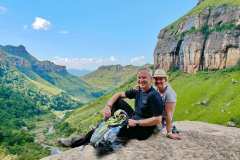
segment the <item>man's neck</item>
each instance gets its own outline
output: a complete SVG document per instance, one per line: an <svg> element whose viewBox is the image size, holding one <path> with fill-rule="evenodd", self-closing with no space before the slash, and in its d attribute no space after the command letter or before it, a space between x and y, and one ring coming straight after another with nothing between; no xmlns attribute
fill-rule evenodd
<svg viewBox="0 0 240 160"><path fill-rule="evenodd" d="M145 93L146 92L152 87L150 86L147 87L142 89Z"/></svg>

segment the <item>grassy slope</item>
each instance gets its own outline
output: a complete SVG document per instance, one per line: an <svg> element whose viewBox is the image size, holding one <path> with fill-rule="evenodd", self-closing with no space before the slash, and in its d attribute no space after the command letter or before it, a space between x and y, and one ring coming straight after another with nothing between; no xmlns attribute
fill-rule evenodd
<svg viewBox="0 0 240 160"><path fill-rule="evenodd" d="M221 71L206 73L208 72L200 72L195 75L191 75L183 74L175 78L171 83L178 95L178 100L177 107L175 115L176 120L197 120L220 124L226 124L231 118L235 118L240 115L240 109L239 111L240 101L240 70L236 70L238 71L228 72ZM200 103L206 101L206 105ZM234 81L238 81L235 84Z"/></svg>
<svg viewBox="0 0 240 160"><path fill-rule="evenodd" d="M138 67L130 66L125 66L124 68L118 71L117 71L114 69L99 69L82 77L82 79L88 83L96 88L97 88L108 91L120 86L129 80L129 78L136 74L137 68Z"/></svg>
<svg viewBox="0 0 240 160"><path fill-rule="evenodd" d="M188 14L188 15L192 15L200 13L200 12L206 8L213 8L223 5L238 6L240 6L240 0L206 0L204 1L199 5L192 9Z"/></svg>
<svg viewBox="0 0 240 160"><path fill-rule="evenodd" d="M92 99L94 99L93 95L90 93L98 91L94 89L85 82L79 78L75 76L68 74L64 76L57 74L52 72L48 74L55 79L55 83L54 85L64 90L68 93L80 99L82 103L83 102L86 102Z"/></svg>
<svg viewBox="0 0 240 160"><path fill-rule="evenodd" d="M240 116L240 112L239 108L240 104L240 93L239 95L240 87L240 69L233 71L226 71L222 70L214 72L200 72L195 75L191 75L179 72L175 72L171 74L171 84L178 94L178 98L177 107L175 115L175 120L190 120L205 121L211 123L223 124L224 125L232 118L236 118ZM101 119L101 115L99 112L104 106L106 102L113 93L107 95L74 111L65 121L69 123L71 127L76 128L80 132L86 132L89 128L89 126L96 124L97 121ZM127 88L134 87L136 79L132 78L132 80L119 88L115 91L126 90ZM208 103L205 105L201 105L200 102L205 101ZM235 84L234 81L238 81Z"/></svg>
<svg viewBox="0 0 240 160"><path fill-rule="evenodd" d="M57 95L61 93L62 91L62 90L51 84L45 80L40 77L40 76L35 73L31 71L30 70L28 74L24 73L22 74L24 74L26 79L28 79L32 86L30 87L35 87L39 89L39 90L47 93L51 95Z"/></svg>

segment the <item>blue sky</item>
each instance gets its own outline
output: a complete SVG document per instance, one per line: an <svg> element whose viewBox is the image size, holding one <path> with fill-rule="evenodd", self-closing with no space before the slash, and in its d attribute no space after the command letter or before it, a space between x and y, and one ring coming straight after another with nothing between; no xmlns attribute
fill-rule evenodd
<svg viewBox="0 0 240 160"><path fill-rule="evenodd" d="M8 44L15 45L23 44L32 55L42 60L51 60L58 64L65 65L69 68L88 69L94 69L100 65L117 64L131 64L140 65L144 63L153 63L153 51L157 41L157 36L160 30L185 14L196 5L197 0L170 0L166 1L160 0L60 0L0 0L0 44L4 45Z"/></svg>

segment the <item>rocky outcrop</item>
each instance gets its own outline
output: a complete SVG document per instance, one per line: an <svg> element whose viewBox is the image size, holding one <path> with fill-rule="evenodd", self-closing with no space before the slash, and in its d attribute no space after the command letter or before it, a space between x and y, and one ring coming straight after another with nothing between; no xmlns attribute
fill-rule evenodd
<svg viewBox="0 0 240 160"><path fill-rule="evenodd" d="M41 160L93 160L97 159L112 160L121 160L119 159L130 160L134 159L141 160L158 160L162 159L167 160L205 160L209 159L224 160L226 159L231 160L238 160L240 156L240 129L236 128L230 128L222 126L210 124L199 122L194 122L184 121L182 122L177 122L176 125L180 129L183 139L179 141L170 140L163 135L159 134L154 135L147 140L143 141L132 140L124 147L114 153L101 157L96 156L94 148L88 145L85 147L81 147L69 150L58 155L47 157Z"/></svg>
<svg viewBox="0 0 240 160"><path fill-rule="evenodd" d="M67 73L66 67L64 66L57 65L50 61L41 61L34 63L32 66L33 69L37 72L45 72L43 71L50 72L55 72L65 74Z"/></svg>
<svg viewBox="0 0 240 160"><path fill-rule="evenodd" d="M105 70L119 72L117 71L128 70L137 70L139 67L131 65L121 66L123 65L118 64L116 65L105 65L101 66L96 70L104 71Z"/></svg>
<svg viewBox="0 0 240 160"><path fill-rule="evenodd" d="M16 46L9 45L3 46L0 45L0 49L1 49L12 56L20 57L25 59L29 61L31 63L35 62L38 60L34 57L29 53L28 52L25 47L25 46L22 45Z"/></svg>
<svg viewBox="0 0 240 160"><path fill-rule="evenodd" d="M157 44L154 51L154 62L155 68L162 68L166 70L173 69L180 69L186 72L191 73L198 71L196 70L211 69L220 69L235 66L240 60L240 19L239 21L240 13L240 7L237 6L221 5L217 7L206 8L198 13L195 13L197 8L173 24L160 31ZM204 0L195 7L201 7L202 3L207 3L208 0Z"/></svg>

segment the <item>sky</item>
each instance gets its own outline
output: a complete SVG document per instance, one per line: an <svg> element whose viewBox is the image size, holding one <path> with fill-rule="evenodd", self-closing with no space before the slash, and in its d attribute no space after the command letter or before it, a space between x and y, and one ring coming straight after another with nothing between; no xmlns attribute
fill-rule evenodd
<svg viewBox="0 0 240 160"><path fill-rule="evenodd" d="M125 65L129 64L138 65L142 65L146 63L153 63L153 53L157 40L157 36L161 29L162 29L184 15L189 11L197 4L197 0L170 0L166 1L162 0L60 0L0 0L0 45L24 45L32 55L41 60L50 60L61 65L65 65L69 68L93 70L102 65L119 64Z"/></svg>

